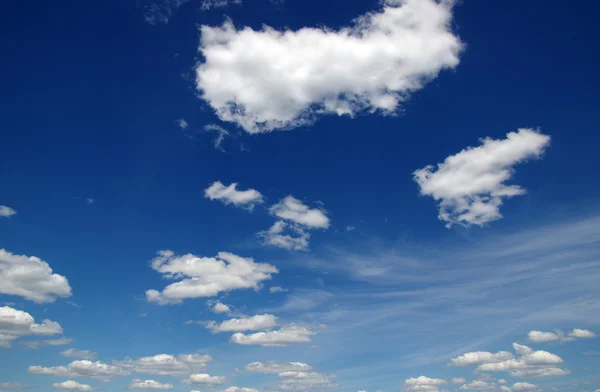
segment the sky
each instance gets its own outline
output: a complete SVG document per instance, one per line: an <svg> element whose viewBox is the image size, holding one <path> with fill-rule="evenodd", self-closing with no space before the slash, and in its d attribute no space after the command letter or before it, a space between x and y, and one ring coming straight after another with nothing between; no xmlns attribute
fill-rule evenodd
<svg viewBox="0 0 600 392"><path fill-rule="evenodd" d="M2 50L0 189L0 390L77 391L154 390L228 392L286 391L401 392L597 392L600 388L600 184L597 180L598 110L597 2L435 0L108 0L100 2L7 0L0 5L0 43Z"/></svg>

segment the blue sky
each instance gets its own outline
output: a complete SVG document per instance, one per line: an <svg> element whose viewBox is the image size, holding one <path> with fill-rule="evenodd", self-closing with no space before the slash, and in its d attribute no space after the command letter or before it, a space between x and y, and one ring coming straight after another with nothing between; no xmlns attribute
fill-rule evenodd
<svg viewBox="0 0 600 392"><path fill-rule="evenodd" d="M600 260L600 211L597 180L597 53L592 49L600 37L595 21L598 5L590 0L572 4L545 0L488 2L415 0L360 1L178 0L27 2L9 0L0 6L3 57L0 178L0 390L146 390L254 392L275 390L440 392L445 391L597 391L600 387Z"/></svg>

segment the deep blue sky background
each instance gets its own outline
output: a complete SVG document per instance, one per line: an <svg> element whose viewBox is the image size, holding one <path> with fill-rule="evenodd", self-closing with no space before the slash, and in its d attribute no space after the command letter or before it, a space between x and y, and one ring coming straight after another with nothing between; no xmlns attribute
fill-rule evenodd
<svg viewBox="0 0 600 392"><path fill-rule="evenodd" d="M14 253L38 256L49 262L53 269L69 278L79 310L61 301L47 306L15 301L41 319L46 308L63 326L66 335L76 337L78 346L101 352L104 359L185 351L191 342L195 350L217 344L180 323L207 311L203 301L191 301L180 307L156 307L143 301L144 289L161 287L164 281L146 265L159 248L207 256L226 250L276 264L284 272L273 283L288 287L323 288L314 278L322 274L285 261L303 256L258 246L253 234L268 227L273 220L259 210L251 214L205 200L202 192L212 181L239 182L242 187L259 189L271 204L289 194L311 203L322 201L332 220L333 230L314 233L311 247L316 253L330 245L368 248L371 240L420 247L460 246L495 236L598 214L599 77L598 69L600 32L596 23L600 5L595 1L514 0L494 1L463 0L455 9L454 28L467 46L455 71L446 71L408 101L398 117L366 115L355 118L324 117L311 127L249 136L230 124L220 124L207 105L195 96L192 67L199 60L199 24L219 25L227 15L237 25L259 28L263 23L277 28L325 25L335 29L378 5L375 1L328 0L324 1L291 0L274 6L265 0L246 0L243 5L201 12L193 1L180 9L166 25L148 25L134 0L86 1L4 0L0 6L0 146L0 203L14 208L19 214L0 222L0 246ZM434 200L420 196L411 175L414 170L438 162L485 137L501 138L520 127L540 128L553 139L543 159L518 166L513 182L526 187L528 195L508 200L502 208L504 218L488 228L446 229L438 219ZM32 363L32 352L14 349L0 352L1 375L9 374ZM227 143L225 153L212 148L213 135L201 132L203 125L215 122L240 135ZM241 305L275 306L276 299L263 292L247 298L241 295L230 300ZM186 138L175 122L184 117L199 140ZM46 350L33 355L46 365L59 364ZM331 277L328 287L347 288L351 283ZM343 231L348 224L357 227L356 233ZM105 344L98 336L107 337L113 343ZM20 379L33 384L25 372ZM135 316L149 311L147 319ZM238 151L241 143L250 151Z"/></svg>

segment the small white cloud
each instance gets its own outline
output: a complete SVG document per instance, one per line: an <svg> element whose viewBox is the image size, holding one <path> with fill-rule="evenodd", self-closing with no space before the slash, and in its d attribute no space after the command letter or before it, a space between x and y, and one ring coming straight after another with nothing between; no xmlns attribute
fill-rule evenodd
<svg viewBox="0 0 600 392"><path fill-rule="evenodd" d="M286 346L293 343L303 343L311 341L311 336L316 333L305 327L294 325L286 325L288 326L283 326L278 330L263 332L259 332L252 334L244 334L239 332L232 335L230 341L237 344L246 345L250 345L273 346L277 347Z"/></svg>
<svg viewBox="0 0 600 392"><path fill-rule="evenodd" d="M567 334L560 330L556 330L553 332L545 332L533 330L528 333L528 338L533 342L538 343L542 343L556 341L566 342L573 341L578 339L593 338L597 336L591 331L583 329L575 328Z"/></svg>
<svg viewBox="0 0 600 392"><path fill-rule="evenodd" d="M257 237L261 239L265 245L270 245L289 250L304 251L308 250L310 234L297 224L288 224L283 221L277 221L266 231L257 232ZM284 234L285 230L288 230L289 234Z"/></svg>
<svg viewBox="0 0 600 392"><path fill-rule="evenodd" d="M159 390L169 390L174 388L172 384L164 384L153 380L149 380L133 379L128 386L128 389L136 389Z"/></svg>
<svg viewBox="0 0 600 392"><path fill-rule="evenodd" d="M525 382L516 382L518 383L514 383L510 390L513 392L529 392L536 391L539 389L537 385Z"/></svg>
<svg viewBox="0 0 600 392"><path fill-rule="evenodd" d="M263 263L256 263L252 258L245 258L226 252L220 252L216 258L208 257L200 257L190 254L176 257L172 251L158 251L158 256L152 260L152 268L168 278L185 278L165 287L162 292L155 290L146 290L147 300L161 305L181 303L185 298L198 298L215 296L222 292L240 289L253 289L258 290L262 281L270 279L272 274L279 272L277 268L269 264Z"/></svg>
<svg viewBox="0 0 600 392"><path fill-rule="evenodd" d="M505 351L501 351L497 353L483 352L472 352L466 353L458 357L451 359L450 364L454 366L460 366L458 367L466 366L477 365L485 363L490 363L499 362L510 359L514 358L513 354L509 352Z"/></svg>
<svg viewBox="0 0 600 392"><path fill-rule="evenodd" d="M351 231L355 231L356 229L356 227L351 225L349 225L345 227L345 230L349 232Z"/></svg>
<svg viewBox="0 0 600 392"><path fill-rule="evenodd" d="M299 225L305 226L309 228L321 228L325 229L329 227L330 223L329 219L323 210L318 208L311 209L305 205L300 201L292 196L287 196L281 201L270 208L270 212L274 215L282 219L291 221Z"/></svg>
<svg viewBox="0 0 600 392"><path fill-rule="evenodd" d="M488 390L493 389L495 388L495 384L482 380L475 380L467 384L462 385L460 388L462 390Z"/></svg>
<svg viewBox="0 0 600 392"><path fill-rule="evenodd" d="M419 185L421 195L432 196L439 204L439 219L447 223L447 227L457 224L468 226L473 224L481 226L502 218L499 210L505 198L524 194L525 190L517 185L504 185L513 175L513 166L526 160L540 157L550 142L550 137L531 129L522 128L515 132L508 133L506 139L498 140L487 138L482 140L482 146L470 147L446 159L435 167L430 165L414 172L414 179Z"/></svg>
<svg viewBox="0 0 600 392"><path fill-rule="evenodd" d="M167 24L171 18L180 7L191 0L139 0L144 13L144 20L151 25L163 24Z"/></svg>
<svg viewBox="0 0 600 392"><path fill-rule="evenodd" d="M136 359L127 358L122 361L113 361L113 364L132 373L147 374L165 376L171 376L186 375L203 368L206 367L206 363L210 362L212 358L206 355L192 354L181 355L177 357L169 354L158 354L158 355L143 357Z"/></svg>
<svg viewBox="0 0 600 392"><path fill-rule="evenodd" d="M23 336L44 335L53 335L62 334L62 327L56 322L48 320L43 320L42 324L36 324L34 319L29 313L6 306L0 308L0 348L10 348L14 340Z"/></svg>
<svg viewBox="0 0 600 392"><path fill-rule="evenodd" d="M60 383L55 383L51 386L56 389L59 389L77 391L93 391L93 389L90 385L84 384L79 383L75 381L70 380Z"/></svg>
<svg viewBox="0 0 600 392"><path fill-rule="evenodd" d="M217 134L217 135L213 141L214 148L223 152L225 151L222 145L226 137L230 137L231 135L226 129L218 125L214 124L209 124L204 127L205 132L213 132Z"/></svg>
<svg viewBox="0 0 600 392"><path fill-rule="evenodd" d="M261 193L253 189L244 190L244 191L237 190L237 183L233 183L228 186L226 186L218 180L204 190L205 197L211 200L218 200L227 205L232 204L238 207L243 207L252 210L255 205L265 202Z"/></svg>
<svg viewBox="0 0 600 392"><path fill-rule="evenodd" d="M513 348L515 352L519 355L523 355L530 354L534 351L533 350L531 347L524 345L519 344L517 343L513 343Z"/></svg>
<svg viewBox="0 0 600 392"><path fill-rule="evenodd" d="M215 8L221 8L234 4L238 5L242 3L242 0L202 0L201 9L204 10L209 10Z"/></svg>
<svg viewBox="0 0 600 392"><path fill-rule="evenodd" d="M220 302L216 302L212 307L212 311L215 313L230 313L231 311L230 307L227 305Z"/></svg>
<svg viewBox="0 0 600 392"><path fill-rule="evenodd" d="M79 350L72 348L70 348L60 353L62 356L75 358L88 359L96 359L97 355L97 353L87 350Z"/></svg>
<svg viewBox="0 0 600 392"><path fill-rule="evenodd" d="M255 373L272 374L276 374L293 371L307 372L312 370L312 366L306 363L300 362L283 362L267 361L265 362L253 362L245 366L244 370L248 372Z"/></svg>
<svg viewBox="0 0 600 392"><path fill-rule="evenodd" d="M35 349L43 347L52 346L57 346L66 345L71 343L75 340L66 337L62 337L58 339L39 340L33 341L24 341L20 343L30 349Z"/></svg>
<svg viewBox="0 0 600 392"><path fill-rule="evenodd" d="M354 26L337 29L305 27L296 31L288 30L279 31L267 26L258 32L248 27L238 30L231 21L226 21L221 27L201 26L200 51L205 60L196 67L197 89L222 121L234 122L250 133L267 132L276 129L288 129L312 123L318 116L329 114L353 116L361 112L393 114L409 94L422 88L427 81L434 79L442 69L456 67L462 46L460 39L451 32L452 1L416 0L384 0L382 10L367 13L356 19Z"/></svg>
<svg viewBox="0 0 600 392"><path fill-rule="evenodd" d="M448 383L443 379L435 378L431 378L424 376L418 376L420 377L406 379L404 383L404 391L409 392L435 392L439 391L439 386Z"/></svg>
<svg viewBox="0 0 600 392"><path fill-rule="evenodd" d="M462 384L466 383L466 379L464 378L452 378L451 381L452 383L457 384Z"/></svg>
<svg viewBox="0 0 600 392"><path fill-rule="evenodd" d="M503 385L507 383L508 382L504 379L499 379L498 382L499 384Z"/></svg>
<svg viewBox="0 0 600 392"><path fill-rule="evenodd" d="M67 280L64 276L54 273L48 263L35 256L16 255L9 252L4 249L0 249L0 294L5 294L19 296L37 303L42 303L53 302L59 297L66 298L71 296L71 288Z"/></svg>
<svg viewBox="0 0 600 392"><path fill-rule="evenodd" d="M110 365L100 362L94 362L87 360L79 360L72 362L66 366L49 367L35 366L31 366L28 368L28 372L33 374L48 375L63 377L78 378L78 377L95 379L105 381L109 381L116 378L130 375L130 372L119 367Z"/></svg>
<svg viewBox="0 0 600 392"><path fill-rule="evenodd" d="M91 205L95 203L95 199L93 198L86 198L85 200L86 204Z"/></svg>
<svg viewBox="0 0 600 392"><path fill-rule="evenodd" d="M283 292L287 292L288 290L282 287L278 286L274 286L269 288L269 291L271 294L276 293Z"/></svg>
<svg viewBox="0 0 600 392"><path fill-rule="evenodd" d="M205 326L214 333L227 332L257 331L271 329L277 326L277 317L271 314L264 314L260 315L256 315L251 317L235 318L218 323L214 321L209 321L205 323Z"/></svg>
<svg viewBox="0 0 600 392"><path fill-rule="evenodd" d="M539 343L562 340L561 339L561 338L557 333L551 332L545 332L534 330L533 330L528 333L528 339L533 342L535 343Z"/></svg>
<svg viewBox="0 0 600 392"><path fill-rule="evenodd" d="M580 339L591 338L595 338L596 334L591 331L588 330L575 328L570 332L569 332L568 336L573 338Z"/></svg>
<svg viewBox="0 0 600 392"><path fill-rule="evenodd" d="M221 392L259 392L258 390L251 388L239 387L235 386L231 386Z"/></svg>
<svg viewBox="0 0 600 392"><path fill-rule="evenodd" d="M189 126L188 122L185 119L181 118L176 121L176 122L179 127L183 130L187 129Z"/></svg>
<svg viewBox="0 0 600 392"><path fill-rule="evenodd" d="M219 385L223 384L227 382L227 378L223 376L211 376L208 374L203 373L194 374L190 375L188 379L184 380L183 383L188 384L194 384L211 386L215 385Z"/></svg>
<svg viewBox="0 0 600 392"><path fill-rule="evenodd" d="M1 205L0 206L0 217L9 217L16 214L18 212L13 209L7 206Z"/></svg>

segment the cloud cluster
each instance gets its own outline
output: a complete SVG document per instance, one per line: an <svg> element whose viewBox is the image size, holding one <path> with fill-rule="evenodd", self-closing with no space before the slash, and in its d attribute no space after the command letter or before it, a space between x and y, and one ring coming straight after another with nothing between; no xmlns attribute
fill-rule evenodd
<svg viewBox="0 0 600 392"><path fill-rule="evenodd" d="M75 391L83 391L81 392L93 391L93 388L89 385L76 382L76 381L69 380L61 383L55 383L51 386L56 389L59 389Z"/></svg>
<svg viewBox="0 0 600 392"><path fill-rule="evenodd" d="M132 373L147 374L165 376L170 376L187 375L205 367L208 362L212 361L212 357L208 355L194 354L184 354L176 357L169 354L158 354L158 355L143 357L136 359L127 358L122 361L113 361L113 365Z"/></svg>
<svg viewBox="0 0 600 392"><path fill-rule="evenodd" d="M169 390L175 387L171 384L165 383L165 384L152 380L133 379L128 386L128 389L135 389L158 390Z"/></svg>
<svg viewBox="0 0 600 392"><path fill-rule="evenodd" d="M526 160L540 157L550 142L550 137L531 129L523 128L515 132L508 133L506 139L496 140L489 138L483 139L481 146L467 148L455 155L450 156L435 167L431 165L415 171L414 178L420 188L421 195L430 196L439 202L439 219L445 222L447 227L457 224L466 226L473 225L483 225L502 218L499 208L505 198L524 194L525 190L519 186L505 184L513 175L513 166Z"/></svg>
<svg viewBox="0 0 600 392"><path fill-rule="evenodd" d="M450 365L457 366L463 366L476 365L477 372L507 372L513 377L523 378L546 377L566 375L571 372L556 366L564 362L562 358L549 352L541 350L536 351L527 346L513 343L513 348L518 356L516 359L512 353L502 351L496 354L485 352L473 352L464 354L456 358L451 359Z"/></svg>
<svg viewBox="0 0 600 392"><path fill-rule="evenodd" d="M444 379L436 378L432 378L421 375L421 376L414 378L409 378L405 380L403 390L407 392L438 392L441 385L448 384Z"/></svg>
<svg viewBox="0 0 600 392"><path fill-rule="evenodd" d="M59 297L65 298L71 296L71 288L67 280L64 276L54 273L48 263L35 256L16 255L9 252L4 249L0 249L0 294L5 294L19 296L37 303L42 303L53 302Z"/></svg>
<svg viewBox="0 0 600 392"><path fill-rule="evenodd" d="M258 32L248 27L238 30L230 20L220 26L214 27L203 25L201 29L200 51L205 60L196 68L196 83L202 97L214 110L221 120L236 123L250 133L267 132L276 129L289 129L310 123L318 116L328 114L352 116L361 112L395 113L401 102L412 92L420 89L444 68L453 68L458 64L462 43L451 31L452 1L416 0L384 0L382 9L359 17L352 26L335 31L325 28L305 28L295 31L279 31L267 26Z"/></svg>
<svg viewBox="0 0 600 392"><path fill-rule="evenodd" d="M595 333L591 331L583 329L576 328L566 334L560 330L556 330L555 332L545 332L533 330L528 333L528 339L535 343L539 343L557 341L566 342L575 340L580 339L593 338L597 337Z"/></svg>
<svg viewBox="0 0 600 392"><path fill-rule="evenodd" d="M282 379L277 386L272 389L283 391L299 391L322 390L332 389L339 386L332 381L335 379L335 375L327 375L315 372L295 371L285 371L278 374Z"/></svg>
<svg viewBox="0 0 600 392"><path fill-rule="evenodd" d="M243 207L252 210L256 204L264 203L264 199L261 193L253 189L250 189L242 191L237 189L237 183L233 183L228 186L226 186L218 180L204 190L205 196L211 200L218 200L226 204L231 204L238 207Z"/></svg>
<svg viewBox="0 0 600 392"><path fill-rule="evenodd" d="M37 366L31 366L27 369L29 373L43 375L49 375L72 378L90 378L105 381L109 381L116 378L130 375L130 372L117 366L109 365L100 361L94 362L87 360L78 360L70 363L66 366L47 367Z"/></svg>
<svg viewBox="0 0 600 392"><path fill-rule="evenodd" d="M56 322L48 320L43 320L41 324L35 323L35 320L29 313L6 306L0 307L0 348L10 348L14 340L24 336L47 335L53 335L62 334L62 327Z"/></svg>
<svg viewBox="0 0 600 392"><path fill-rule="evenodd" d="M272 274L279 272L277 268L269 264L255 262L250 258L245 258L226 252L219 252L216 258L208 257L201 257L190 254L176 257L171 250L158 251L158 256L152 260L152 268L168 278L180 280L165 287L162 292L155 290L146 290L147 301L163 305L180 303L187 298L211 297L223 292L239 289L253 289L258 290L262 281L270 279Z"/></svg>
<svg viewBox="0 0 600 392"><path fill-rule="evenodd" d="M252 333L254 334L246 334L239 332L232 335L230 341L237 344L244 345L258 345L265 346L282 347L294 343L303 343L311 341L311 336L315 334L312 330L306 327L291 324L282 326L280 329L271 331Z"/></svg>

